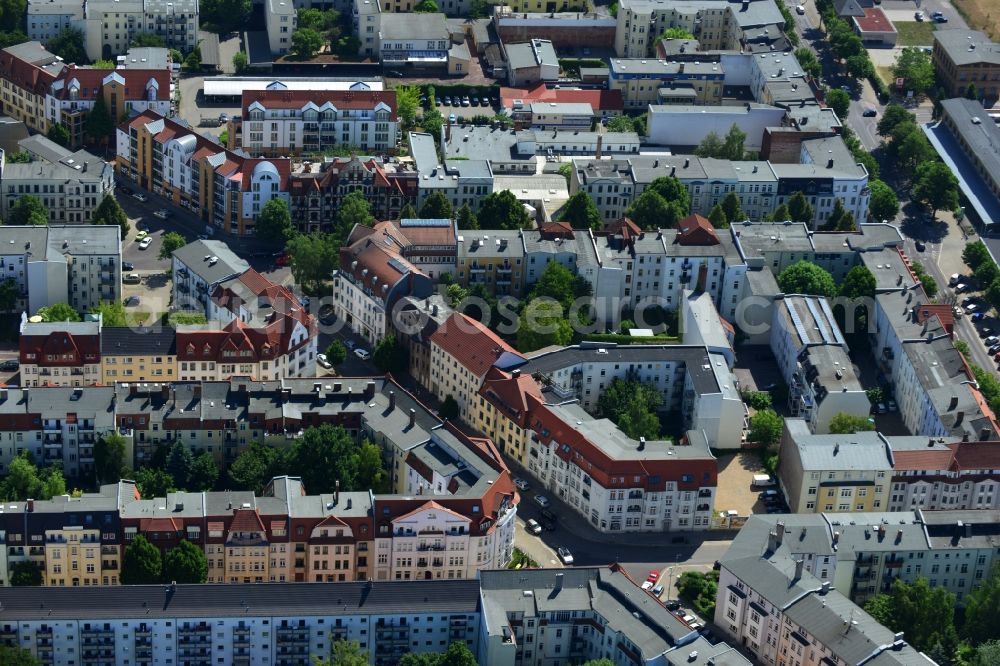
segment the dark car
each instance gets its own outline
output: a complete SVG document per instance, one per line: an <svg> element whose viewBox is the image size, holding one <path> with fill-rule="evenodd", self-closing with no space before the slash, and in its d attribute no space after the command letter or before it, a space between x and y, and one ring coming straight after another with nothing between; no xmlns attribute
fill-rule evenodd
<svg viewBox="0 0 1000 666"><path fill-rule="evenodd" d="M680 606L680 602L676 600L670 600L666 602L665 606L668 610L673 611L679 610Z"/></svg>
<svg viewBox="0 0 1000 666"><path fill-rule="evenodd" d="M131 262L123 262L121 267L123 271L133 271L134 269L134 264Z"/></svg>
<svg viewBox="0 0 1000 666"><path fill-rule="evenodd" d="M926 249L926 244L921 241L916 241L915 243L915 247L918 252L924 252Z"/></svg>
<svg viewBox="0 0 1000 666"><path fill-rule="evenodd" d="M15 359L8 359L0 363L0 371L13 371L19 369L19 361Z"/></svg>
<svg viewBox="0 0 1000 666"><path fill-rule="evenodd" d="M868 108L863 111L863 117L877 117L877 110L872 108Z"/></svg>

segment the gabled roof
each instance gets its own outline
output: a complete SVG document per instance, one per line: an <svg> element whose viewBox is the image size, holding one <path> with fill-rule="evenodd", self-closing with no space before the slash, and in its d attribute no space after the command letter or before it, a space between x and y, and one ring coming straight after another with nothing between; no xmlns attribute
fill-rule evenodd
<svg viewBox="0 0 1000 666"><path fill-rule="evenodd" d="M480 322L461 313L453 313L434 333L430 338L432 345L436 345L466 368L476 377L483 377L500 356L506 352L517 354L515 350L492 331Z"/></svg>
<svg viewBox="0 0 1000 666"><path fill-rule="evenodd" d="M310 105L321 111L326 104L340 110L366 110L373 109L381 103L387 106L394 120L396 116L396 91L310 90L243 90L241 108L245 120L248 116L250 106L256 103L266 109L303 109Z"/></svg>
<svg viewBox="0 0 1000 666"><path fill-rule="evenodd" d="M577 103L590 104L593 110L612 111L624 111L624 100L620 90L579 90L559 88L549 88L543 82L532 88L516 88L500 87L501 104L505 108L511 108L515 99L523 102L526 110L531 103Z"/></svg>
<svg viewBox="0 0 1000 666"><path fill-rule="evenodd" d="M471 521L470 518L443 506L437 502L432 500L427 502L407 513L393 519L393 522L402 521L422 512L430 510L440 511L449 514L454 517L464 520Z"/></svg>
<svg viewBox="0 0 1000 666"><path fill-rule="evenodd" d="M721 244L716 232L710 221L706 218L698 214L693 214L679 221L678 225L680 232L677 237L676 242L681 245L692 246L708 246Z"/></svg>
<svg viewBox="0 0 1000 666"><path fill-rule="evenodd" d="M157 90L157 101L169 101L170 71L165 69L123 69L110 71L106 69L83 68L71 65L62 72L58 78L63 84L51 91L55 99L69 99L69 89L74 81L79 87L79 100L93 100L102 95L103 87L110 77L124 87L124 101L147 99L147 91L151 86Z"/></svg>
<svg viewBox="0 0 1000 666"><path fill-rule="evenodd" d="M235 511L229 527L230 532L264 532L266 531L262 520L257 510L250 508L240 508Z"/></svg>

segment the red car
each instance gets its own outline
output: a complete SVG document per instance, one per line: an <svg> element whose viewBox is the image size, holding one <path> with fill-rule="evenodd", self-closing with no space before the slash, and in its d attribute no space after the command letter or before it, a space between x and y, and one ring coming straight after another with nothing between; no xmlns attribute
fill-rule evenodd
<svg viewBox="0 0 1000 666"><path fill-rule="evenodd" d="M657 581L659 576L659 572L655 570L649 572L646 580L653 583Z"/></svg>
<svg viewBox="0 0 1000 666"><path fill-rule="evenodd" d="M289 261L289 255L281 255L275 261L276 265L280 266L284 266L288 265Z"/></svg>

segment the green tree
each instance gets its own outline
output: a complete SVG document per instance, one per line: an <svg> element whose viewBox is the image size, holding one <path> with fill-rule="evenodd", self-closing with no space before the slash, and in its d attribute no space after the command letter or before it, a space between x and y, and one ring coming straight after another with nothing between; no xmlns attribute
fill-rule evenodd
<svg viewBox="0 0 1000 666"><path fill-rule="evenodd" d="M381 372L399 375L406 372L409 364L408 353L405 347L399 342L395 336L390 334L383 338L376 346L372 354L372 361Z"/></svg>
<svg viewBox="0 0 1000 666"><path fill-rule="evenodd" d="M710 131L698 145L695 149L694 154L703 158L720 158L724 148L724 143L718 133Z"/></svg>
<svg viewBox="0 0 1000 666"><path fill-rule="evenodd" d="M991 261L981 264L974 272L974 276L977 282L982 285L989 285L997 279L1000 275L1000 269L996 264Z"/></svg>
<svg viewBox="0 0 1000 666"><path fill-rule="evenodd" d="M396 88L396 98L397 114L403 124L404 128L412 128L415 124L418 111L420 108L420 100L421 92L419 87L415 86L400 86Z"/></svg>
<svg viewBox="0 0 1000 666"><path fill-rule="evenodd" d="M791 214L788 206L786 203L782 203L774 210L770 217L770 219L777 222L791 221Z"/></svg>
<svg viewBox="0 0 1000 666"><path fill-rule="evenodd" d="M989 286L984 291L984 297L989 304L995 309L1000 310L1000 280L995 279L989 283Z"/></svg>
<svg viewBox="0 0 1000 666"><path fill-rule="evenodd" d="M290 51L298 60L310 60L316 52L317 53L322 46L324 41L322 37L317 31L308 28L296 30L292 33Z"/></svg>
<svg viewBox="0 0 1000 666"><path fill-rule="evenodd" d="M441 418L449 420L454 420L458 418L460 410L457 402L452 395L449 394L442 402L439 410L439 414Z"/></svg>
<svg viewBox="0 0 1000 666"><path fill-rule="evenodd" d="M770 393L766 391L748 391L743 397L745 403L750 407L757 411L770 408L772 405L772 397Z"/></svg>
<svg viewBox="0 0 1000 666"><path fill-rule="evenodd" d="M358 486L363 489L370 489L376 493L386 493L390 491L389 480L382 454L378 446L365 439L360 446L357 453L358 461Z"/></svg>
<svg viewBox="0 0 1000 666"><path fill-rule="evenodd" d="M355 641L336 640L331 642L330 653L330 657L326 659L314 657L314 662L315 666L369 666L369 660L368 653L360 648L360 644Z"/></svg>
<svg viewBox="0 0 1000 666"><path fill-rule="evenodd" d="M116 433L112 432L103 434L97 440L94 447L94 464L95 472L98 482L116 482L120 480L127 469L126 454L126 438Z"/></svg>
<svg viewBox="0 0 1000 666"><path fill-rule="evenodd" d="M475 658L464 641L453 641L449 646L438 665L441 666L478 666Z"/></svg>
<svg viewBox="0 0 1000 666"><path fill-rule="evenodd" d="M64 62L83 65L89 62L84 45L84 35L81 30L71 27L65 27L53 38L47 41L46 46L48 51L62 58Z"/></svg>
<svg viewBox="0 0 1000 666"><path fill-rule="evenodd" d="M822 230L827 231L851 231L856 229L854 222L853 214L846 210L840 198L836 198L834 208L828 216L825 224L823 225Z"/></svg>
<svg viewBox="0 0 1000 666"><path fill-rule="evenodd" d="M797 60L802 67L804 71L814 78L819 79L822 74L822 67L815 55L809 48L804 47L795 50L794 54Z"/></svg>
<svg viewBox="0 0 1000 666"><path fill-rule="evenodd" d="M654 45L662 41L671 39L688 40L694 39L694 35L686 29L679 27L673 27L665 29L654 41Z"/></svg>
<svg viewBox="0 0 1000 666"><path fill-rule="evenodd" d="M245 74L249 69L249 60L247 54L242 51L237 51L232 58L232 64L237 75Z"/></svg>
<svg viewBox="0 0 1000 666"><path fill-rule="evenodd" d="M972 664L972 666L995 666L1000 663L1000 641L992 640L979 645L976 649Z"/></svg>
<svg viewBox="0 0 1000 666"><path fill-rule="evenodd" d="M121 581L122 585L144 585L161 583L163 566L160 550L154 545L142 534L137 534L125 549L122 558Z"/></svg>
<svg viewBox="0 0 1000 666"><path fill-rule="evenodd" d="M723 141L722 158L734 161L743 160L745 157L745 142L747 134L741 130L737 124L733 123L726 136Z"/></svg>
<svg viewBox="0 0 1000 666"><path fill-rule="evenodd" d="M335 339L334 338L325 350L325 354L329 363L335 367L343 363L347 357L347 347L339 340Z"/></svg>
<svg viewBox="0 0 1000 666"><path fill-rule="evenodd" d="M50 306L46 306L39 309L37 313L45 322L77 322L82 320L78 312L66 303L57 303Z"/></svg>
<svg viewBox="0 0 1000 666"><path fill-rule="evenodd" d="M662 396L654 386L640 382L615 379L599 397L598 406L601 415L615 422L626 435L637 440L641 437L651 440L659 438L661 430L660 422L656 410L662 405Z"/></svg>
<svg viewBox="0 0 1000 666"><path fill-rule="evenodd" d="M202 61L202 55L199 47L195 47L190 53L188 53L184 60L183 67L189 72L196 72L201 69Z"/></svg>
<svg viewBox="0 0 1000 666"><path fill-rule="evenodd" d="M749 438L751 442L759 443L769 446L776 444L780 439L783 426L783 418L771 409L765 409L757 412L751 419L750 426Z"/></svg>
<svg viewBox="0 0 1000 666"><path fill-rule="evenodd" d="M887 595L878 595L865 605L865 610L881 623L893 631L904 631L908 642L917 649L925 652L938 643L950 642L955 635L954 619L955 595L940 586L931 587L925 577L920 577L909 585L897 577Z"/></svg>
<svg viewBox="0 0 1000 666"><path fill-rule="evenodd" d="M836 284L832 276L829 272L817 265L803 260L790 265L781 272L778 277L778 285L785 294L800 294L831 297L837 293Z"/></svg>
<svg viewBox="0 0 1000 666"><path fill-rule="evenodd" d="M166 470L170 475L176 484L178 488L187 489L190 480L194 458L190 448L178 439L170 448L166 466Z"/></svg>
<svg viewBox="0 0 1000 666"><path fill-rule="evenodd" d="M518 349L522 351L531 351L552 345L566 346L572 341L573 333L570 321L565 317L562 306L554 300L547 298L535 298L528 303L524 310L520 319L517 334Z"/></svg>
<svg viewBox="0 0 1000 666"><path fill-rule="evenodd" d="M419 215L420 219L451 219L452 213L452 208L451 204L445 195L440 192L436 191L429 194L420 208Z"/></svg>
<svg viewBox="0 0 1000 666"><path fill-rule="evenodd" d="M159 259L164 260L172 260L172 253L188 244L186 238L178 232L171 231L163 234L161 240L161 245L159 255Z"/></svg>
<svg viewBox="0 0 1000 666"><path fill-rule="evenodd" d="M399 215L399 219L418 219L418 213L415 207L411 203L407 203L401 210Z"/></svg>
<svg viewBox="0 0 1000 666"><path fill-rule="evenodd" d="M85 119L84 126L84 133L92 142L107 142L108 138L114 135L115 127L115 121L111 116L108 108L104 100L103 96L98 96L95 101L93 106Z"/></svg>
<svg viewBox="0 0 1000 666"><path fill-rule="evenodd" d="M33 561L20 561L14 563L11 568L10 579L10 584L17 587L24 586L41 586L43 581L43 573L41 568ZM6 663L1 659L0 663Z"/></svg>
<svg viewBox="0 0 1000 666"><path fill-rule="evenodd" d="M726 195L721 204L722 209L729 223L733 223L744 220L746 216L741 206L741 202L738 196L735 192L731 192Z"/></svg>
<svg viewBox="0 0 1000 666"><path fill-rule="evenodd" d="M878 121L877 126L877 130L880 135L886 137L890 136L897 125L906 122L915 122L915 116L904 107L897 104L891 104L885 107L882 117Z"/></svg>
<svg viewBox="0 0 1000 666"><path fill-rule="evenodd" d="M676 211L663 197L653 190L648 189L632 202L626 211L626 216L642 228L649 230L665 227L674 227L681 218Z"/></svg>
<svg viewBox="0 0 1000 666"><path fill-rule="evenodd" d="M912 188L913 197L927 205L931 210L932 218L936 217L936 212L941 209L952 210L958 207L958 183L957 179L948 166L939 161L929 161L918 165L916 172L916 179Z"/></svg>
<svg viewBox="0 0 1000 666"><path fill-rule="evenodd" d="M136 483L139 489L142 498L147 499L165 497L167 493L175 489L174 481L170 474L160 468L140 467L134 474Z"/></svg>
<svg viewBox="0 0 1000 666"><path fill-rule="evenodd" d="M185 489L192 492L213 490L219 475L219 468L214 458L209 452L205 451L195 456L192 460L188 482Z"/></svg>
<svg viewBox="0 0 1000 666"><path fill-rule="evenodd" d="M339 259L339 250L343 239L333 234L314 233L310 235L295 235L286 246L286 252L291 259L290 264L292 274L297 283L317 291L323 283L337 266Z"/></svg>
<svg viewBox="0 0 1000 666"><path fill-rule="evenodd" d="M33 655L29 649L14 646L0 645L0 664L7 666L42 666L42 662Z"/></svg>
<svg viewBox="0 0 1000 666"><path fill-rule="evenodd" d="M300 470L300 475L307 490L314 494L332 492L338 480L342 491L367 490L366 483L379 476L370 466L378 456L373 458L365 449L364 444L353 440L347 431L341 426L323 425L306 429L302 437L297 440L289 453L289 465L291 469Z"/></svg>
<svg viewBox="0 0 1000 666"><path fill-rule="evenodd" d="M458 307L459 304L470 296L470 292L457 283L449 284L446 290L446 296L450 304L453 308Z"/></svg>
<svg viewBox="0 0 1000 666"><path fill-rule="evenodd" d="M524 229L534 227L534 222L522 203L516 199L515 195L510 190L502 190L490 194L483 198L477 217L481 229Z"/></svg>
<svg viewBox="0 0 1000 666"><path fill-rule="evenodd" d="M96 225L117 225L121 230L121 238L124 239L131 229L127 214L125 212L112 194L105 194L92 215L92 223Z"/></svg>
<svg viewBox="0 0 1000 666"><path fill-rule="evenodd" d="M376 220L371 212L369 201L361 190L355 190L344 196L337 211L337 232L342 242L356 226L369 226Z"/></svg>
<svg viewBox="0 0 1000 666"><path fill-rule="evenodd" d="M568 268L557 262L549 262L533 287L531 293L531 298L544 297L552 298L560 304L564 310L568 310L577 296L577 277Z"/></svg>
<svg viewBox="0 0 1000 666"><path fill-rule="evenodd" d="M974 271L978 269L984 262L994 262L985 244L978 240L974 242L966 244L963 250L962 255L963 262Z"/></svg>
<svg viewBox="0 0 1000 666"><path fill-rule="evenodd" d="M583 229L590 228L596 230L602 228L602 219L599 211L594 202L587 192L581 190L571 196L560 212L560 220L569 222L574 229Z"/></svg>
<svg viewBox="0 0 1000 666"><path fill-rule="evenodd" d="M218 32L223 33L237 30L244 25L251 11L251 0L203 0L200 4L200 13L203 23L207 23L216 28Z"/></svg>
<svg viewBox="0 0 1000 666"><path fill-rule="evenodd" d="M70 146L71 138L68 130L62 123L52 123L46 133L46 137L60 146L66 147Z"/></svg>
<svg viewBox="0 0 1000 666"><path fill-rule="evenodd" d="M259 494L270 479L277 475L283 460L279 449L254 441L242 451L228 468L227 473L234 489L249 490Z"/></svg>
<svg viewBox="0 0 1000 666"><path fill-rule="evenodd" d="M839 118L846 120L849 110L851 100L850 96L846 91L839 89L831 89L826 94L826 102L830 108L832 108Z"/></svg>
<svg viewBox="0 0 1000 666"><path fill-rule="evenodd" d="M871 192L869 206L870 216L874 222L887 221L891 222L895 220L900 208L899 200L894 190L882 181L878 179L873 179L869 181L869 185Z"/></svg>
<svg viewBox="0 0 1000 666"><path fill-rule="evenodd" d="M857 79L869 79L876 75L876 71L874 65L867 53L862 53L851 56L846 59L846 68L851 77Z"/></svg>
<svg viewBox="0 0 1000 666"><path fill-rule="evenodd" d="M136 34L130 42L130 47L156 47L161 48L166 47L166 42L164 37L158 34L141 32Z"/></svg>
<svg viewBox="0 0 1000 666"><path fill-rule="evenodd" d="M1000 627L997 623L997 619L1000 615L1000 564L994 564L991 574L983 581L974 586L966 597L963 630L966 637L975 642L1000 639Z"/></svg>
<svg viewBox="0 0 1000 666"><path fill-rule="evenodd" d="M846 276L839 289L839 295L848 298L864 298L862 297L874 298L876 291L876 279L869 269L863 265L858 265L851 269Z"/></svg>
<svg viewBox="0 0 1000 666"><path fill-rule="evenodd" d="M9 312L15 309L20 293L20 289L14 279L9 278L0 282L0 312Z"/></svg>
<svg viewBox="0 0 1000 666"><path fill-rule="evenodd" d="M476 230L480 229L477 217L466 202L459 210L457 214L457 225L459 230Z"/></svg>
<svg viewBox="0 0 1000 666"><path fill-rule="evenodd" d="M964 96L966 99L973 100L979 100L979 94L976 88L975 84L970 82L965 91Z"/></svg>
<svg viewBox="0 0 1000 666"><path fill-rule="evenodd" d="M904 78L904 89L913 91L915 95L922 96L930 91L934 84L934 69L930 57L922 48L912 47L905 47L898 55L892 70L894 78Z"/></svg>
<svg viewBox="0 0 1000 666"><path fill-rule="evenodd" d="M162 562L164 581L175 582L179 584L203 584L207 581L208 566L207 559L203 550L186 539L182 539L177 545L168 551Z"/></svg>
<svg viewBox="0 0 1000 666"><path fill-rule="evenodd" d="M810 224L814 218L814 210L812 206L801 191L793 194L789 199L787 203L788 210L791 215L791 221Z"/></svg>
<svg viewBox="0 0 1000 666"><path fill-rule="evenodd" d="M616 115L608 120L606 126L607 132L634 132L634 125L633 120L631 117L624 115Z"/></svg>
<svg viewBox="0 0 1000 666"><path fill-rule="evenodd" d="M258 238L267 243L283 248L287 242L295 234L295 228L293 224L288 202L281 198L273 198L264 205L257 219L255 226L255 233Z"/></svg>
<svg viewBox="0 0 1000 666"><path fill-rule="evenodd" d="M706 573L689 571L681 574L678 579L678 592L680 597L688 601L702 617L714 617L715 599L718 592L718 572L714 571Z"/></svg>
<svg viewBox="0 0 1000 666"><path fill-rule="evenodd" d="M936 155L935 151L922 131L914 124L897 126L897 132L902 128L908 128L908 132L901 140L892 142L891 148L895 155L899 165L907 175L912 175L921 164L934 159Z"/></svg>
<svg viewBox="0 0 1000 666"><path fill-rule="evenodd" d="M864 431L873 431L875 428L874 424L866 416L857 416L844 412L840 412L830 419L829 430L830 434L851 434Z"/></svg>
<svg viewBox="0 0 1000 666"><path fill-rule="evenodd" d="M424 112L421 123L425 131L435 137L440 138L442 129L444 125L444 117L437 108L433 107Z"/></svg>
<svg viewBox="0 0 1000 666"><path fill-rule="evenodd" d="M49 218L47 211L39 198L33 195L20 195L17 199L15 204L8 215L7 224L11 226L18 226L31 225L42 226L48 224Z"/></svg>
<svg viewBox="0 0 1000 666"><path fill-rule="evenodd" d="M439 9L435 0L423 0L414 7L413 11L419 13L438 13Z"/></svg>
<svg viewBox="0 0 1000 666"><path fill-rule="evenodd" d="M710 211L708 218L714 228L719 229L724 229L730 227L727 215L720 204L716 204Z"/></svg>

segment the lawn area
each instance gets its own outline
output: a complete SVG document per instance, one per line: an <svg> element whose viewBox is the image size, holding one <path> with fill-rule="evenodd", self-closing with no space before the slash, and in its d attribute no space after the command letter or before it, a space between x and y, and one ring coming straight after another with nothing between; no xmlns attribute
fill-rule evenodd
<svg viewBox="0 0 1000 666"><path fill-rule="evenodd" d="M932 34L935 30L936 24L928 19L922 22L913 21L905 22L895 22L894 24L898 32L897 46L931 46L933 42Z"/></svg>
<svg viewBox="0 0 1000 666"><path fill-rule="evenodd" d="M966 20L970 28L983 30L995 40L1000 39L1000 22L998 18L999 11L995 0L955 0L953 4Z"/></svg>
<svg viewBox="0 0 1000 666"><path fill-rule="evenodd" d="M893 86L894 78L892 72L892 67L880 65L876 67L876 71L880 78L889 86Z"/></svg>

